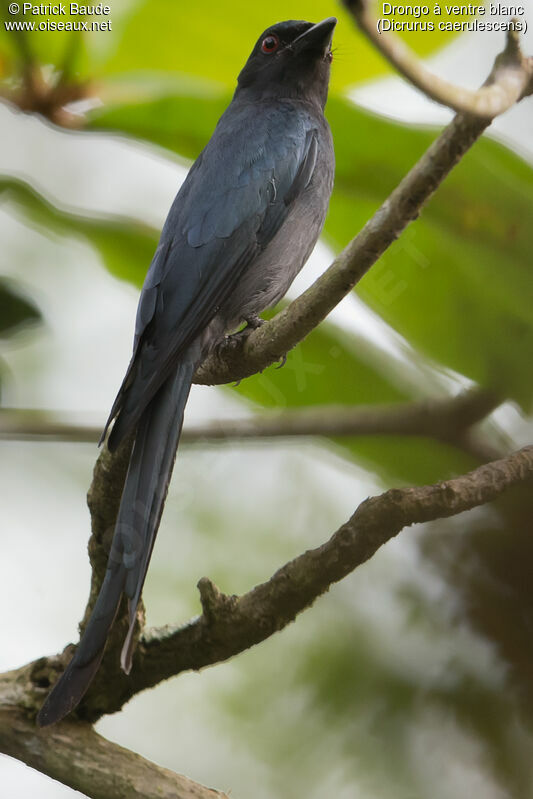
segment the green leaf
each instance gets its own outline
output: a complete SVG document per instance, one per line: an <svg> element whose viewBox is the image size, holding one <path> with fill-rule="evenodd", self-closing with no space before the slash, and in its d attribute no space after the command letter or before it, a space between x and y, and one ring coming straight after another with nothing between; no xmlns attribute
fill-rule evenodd
<svg viewBox="0 0 533 799"><path fill-rule="evenodd" d="M400 402L419 398L417 392L398 385L395 379L390 357L384 354L378 358L375 351L366 342L331 325L323 324L288 354L286 364L279 370L271 368L240 383L235 389L243 396L264 407L284 409L307 406L339 404L351 406ZM341 453L367 465L370 470L376 470L389 483L422 483L433 482L474 467L474 461L454 448L430 439L410 437L373 435L333 439Z"/></svg>
<svg viewBox="0 0 533 799"><path fill-rule="evenodd" d="M27 327L38 324L42 319L41 313L33 301L26 296L24 290L14 281L4 278L0 280L0 339L6 339L16 334ZM0 390L1 388L2 376L7 370L4 360L0 357Z"/></svg>
<svg viewBox="0 0 533 799"><path fill-rule="evenodd" d="M196 157L212 134L215 125L230 100L230 96L220 90L220 86L202 81L177 81L181 93L169 92L168 81L164 74L144 73L125 77L121 80L108 81L100 88L100 94L105 104L89 113L87 128L125 133L134 137L146 140L192 159Z"/></svg>
<svg viewBox="0 0 533 799"><path fill-rule="evenodd" d="M66 13L59 16L44 14L34 14L28 9L24 15L22 9L23 3L18 4L20 11L16 14L12 14L9 9L12 5L6 0L0 0L0 17L2 21L0 28L0 80L5 77L20 77L23 65L38 64L46 66L54 71L62 71L67 67L70 75L74 69L78 76L86 77L89 69L86 48L87 39L78 31L66 28L59 30L46 30L47 26L67 23L71 25L75 22L79 25L83 17L70 14L70 4L64 4ZM33 25L35 29L9 30L5 27L12 24ZM33 3L32 8L39 9L39 4Z"/></svg>
<svg viewBox="0 0 533 799"><path fill-rule="evenodd" d="M4 279L0 279L0 338L7 338L26 326L38 323L42 318L40 312L35 304L25 296L19 286L12 281Z"/></svg>
<svg viewBox="0 0 533 799"><path fill-rule="evenodd" d="M339 20L334 39L335 57L331 84L333 92L337 92L356 82L391 71L387 63L358 31L350 15L338 3L334 6L327 0L293 0L289 10L284 0L272 0L267 8L240 0L224 4L210 0L200 4L190 4L186 7L172 0L146 0L137 3L127 22L123 23L121 38L114 40L115 47L101 64L102 74L110 75L150 68L170 72L180 72L216 81L226 89L233 89L238 75L257 38L269 25L287 18L317 21L335 14ZM426 54L454 38L451 33L417 31L404 37L419 54Z"/></svg>
<svg viewBox="0 0 533 799"><path fill-rule="evenodd" d="M442 185L417 220L385 254L356 288L361 297L423 354L485 386L491 387L530 409L533 396L533 372L527 367L533 347L533 288L532 269L533 231L528 219L533 202L533 172L529 166L500 145L486 139L478 142ZM329 108L338 159L338 177L326 229L335 248L343 247L429 144L430 134L373 118L334 99Z"/></svg>
<svg viewBox="0 0 533 799"><path fill-rule="evenodd" d="M110 21L110 30L82 32L65 30L53 31L44 29L22 32L8 31L0 25L0 78L20 75L21 58L26 62L29 54L32 60L60 72L67 66L69 74L79 80L99 80L129 72L149 69L199 77L217 82L224 90L234 89L237 77L257 38L268 26L285 18L319 20L334 14L339 18L334 40L335 58L331 84L333 93L338 92L359 81L390 72L392 68L357 29L350 15L338 4L332 7L330 0L294 0L289 11L283 0L272 0L267 9L260 5L251 5L243 0L233 0L228 4L207 0L202 5L177 3L173 0L147 0L130 3L111 4L110 16L84 17L68 12L60 17L47 14L10 15L7 0L0 0L0 15L5 22L18 20L44 26L48 24ZM406 32L399 34L419 55L426 55L453 39L456 34L437 30ZM432 9L427 19L435 19Z"/></svg>
<svg viewBox="0 0 533 799"><path fill-rule="evenodd" d="M49 234L70 235L74 234L82 237L98 250L108 269L118 277L142 285L147 270L152 258L158 238L158 231L128 219L109 217L87 217L69 210L55 206L25 182L12 178L4 178L0 177L0 195L19 206L28 220L42 228Z"/></svg>

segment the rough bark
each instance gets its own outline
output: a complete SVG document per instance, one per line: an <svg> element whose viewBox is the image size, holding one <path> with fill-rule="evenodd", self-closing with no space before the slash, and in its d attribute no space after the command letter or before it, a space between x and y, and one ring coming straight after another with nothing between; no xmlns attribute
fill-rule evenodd
<svg viewBox="0 0 533 799"><path fill-rule="evenodd" d="M0 751L17 759L72 788L95 799L189 799L228 799L226 794L203 786L185 777L160 766L98 735L89 724L67 721L58 726L42 730L19 707L0 710Z"/></svg>

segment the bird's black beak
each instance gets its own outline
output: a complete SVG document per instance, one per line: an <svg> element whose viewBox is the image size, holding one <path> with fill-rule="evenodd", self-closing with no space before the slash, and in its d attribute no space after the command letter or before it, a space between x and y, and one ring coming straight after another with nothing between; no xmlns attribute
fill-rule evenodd
<svg viewBox="0 0 533 799"><path fill-rule="evenodd" d="M305 50L320 52L323 56L330 50L332 37L337 21L336 17L330 17L314 25L294 40L292 44L292 49L297 53L302 52Z"/></svg>

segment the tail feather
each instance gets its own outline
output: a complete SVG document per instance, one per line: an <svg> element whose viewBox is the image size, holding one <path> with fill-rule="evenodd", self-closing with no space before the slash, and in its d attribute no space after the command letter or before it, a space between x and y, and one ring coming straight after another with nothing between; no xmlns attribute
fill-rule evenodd
<svg viewBox="0 0 533 799"><path fill-rule="evenodd" d="M121 666L127 674L131 670L132 643L137 609L149 564L167 493L183 421L183 413L188 397L196 364L188 362L180 364L177 375L163 386L150 407L150 418L145 414L140 422L130 464L131 484L135 491L128 494L125 512L130 514L129 525L134 534L125 541L125 555L127 574L124 591L129 601L129 614L130 626L121 656ZM128 480L124 494L128 489Z"/></svg>
<svg viewBox="0 0 533 799"><path fill-rule="evenodd" d="M82 638L71 661L48 696L37 717L37 724L42 727L47 726L60 720L74 709L80 701L97 672L103 656L107 637L116 615L120 603L125 576L124 569L108 568L96 603Z"/></svg>
<svg viewBox="0 0 533 799"><path fill-rule="evenodd" d="M121 666L127 674L131 668L136 612L144 583L162 513L181 431L184 410L197 363L182 362L173 376L167 380L143 413L138 426L115 529L105 577L92 613L73 658L47 698L37 717L39 726L45 726L60 720L77 706L88 688L102 660L106 641L117 612L123 592L128 597L129 613L129 629L121 654Z"/></svg>

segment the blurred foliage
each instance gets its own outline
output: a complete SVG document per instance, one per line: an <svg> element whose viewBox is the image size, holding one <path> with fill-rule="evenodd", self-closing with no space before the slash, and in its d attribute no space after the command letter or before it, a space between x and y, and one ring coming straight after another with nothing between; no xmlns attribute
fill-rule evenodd
<svg viewBox="0 0 533 799"><path fill-rule="evenodd" d="M10 338L29 326L35 325L41 321L41 314L34 302L27 297L24 290L17 282L0 278L0 340ZM3 361L0 357L0 397L3 375L6 370Z"/></svg>
<svg viewBox="0 0 533 799"><path fill-rule="evenodd" d="M44 32L27 36L32 53L39 62L53 65L61 71L67 60L70 69L80 77L107 81L109 77L144 70L149 66L150 70L196 76L213 81L226 88L231 88L251 48L251 44L267 26L286 18L319 20L335 14L340 22L335 42L338 64L332 79L333 90L338 91L359 80L390 72L390 67L354 28L351 18L339 4L333 4L328 0L293 0L289 7L281 0L272 0L267 11L260 5L254 6L243 0L233 0L231 6L210 0L197 5L165 0L116 0L111 4L112 31L81 38L78 33ZM405 32L405 40L423 56L451 39L450 33L438 31L431 32ZM0 41L4 74L14 71L20 55L20 41L0 26ZM14 16L8 13L8 0L0 0L0 12L5 19L29 19L21 14ZM74 58L65 47L65 40L70 38L77 44ZM61 20L77 19L67 12ZM435 19L432 10L427 18Z"/></svg>
<svg viewBox="0 0 533 799"><path fill-rule="evenodd" d="M184 4L169 0L115 0L112 6L113 31L84 37L73 34L8 35L0 25L0 79L4 90L23 108L48 109L36 96L61 82L78 86L77 99L88 99L91 110L68 122L89 130L131 136L191 160L199 154L230 98L236 76L259 32L271 22L289 16L316 19L339 14L333 74L327 113L333 131L337 162L336 183L324 236L335 252L347 244L436 136L435 132L395 124L356 109L341 94L352 83L389 71L385 63L357 32L342 9L322 0L271 3L267 10L243 2ZM293 627L305 638L297 658L286 654L282 666L267 659L278 638L243 658L247 671L237 691L228 690L227 704L245 739L247 722L252 727L245 746L258 746L257 758L292 764L277 771L276 796L309 796L325 759L308 755L324 747L333 770L328 794L344 796L337 786L366 784L369 796L426 797L411 746L414 727L432 734L432 717L453 726L449 738L481 740L496 783L505 785L512 793L493 792L490 797L530 797L530 771L517 742L514 695L457 662L455 650L433 674L410 672L378 646L373 625L360 622L366 607L344 585L334 604L320 604ZM357 294L411 344L427 374L451 369L520 403L527 413L532 405L533 295L532 254L533 171L521 159L486 138L470 151L410 228L361 281ZM454 617L439 617L439 601L428 601L414 584L392 587L384 602L397 603L406 619L395 643L405 656L413 628L424 637L427 649L468 623L494 642L510 673L506 687L518 685L531 717L531 618L531 498L522 495L490 517L464 523L460 542L453 526L437 525L424 550L460 589L464 604ZM393 357L350 332L326 323L290 354L283 370L271 370L242 382L235 390L252 405L276 408L336 403L351 404L405 401L432 393L433 386L406 380ZM141 286L159 233L130 219L82 214L44 196L30 175L0 175L0 199L15 207L26 222L51 236L84 238L115 276ZM365 466L387 484L436 481L474 466L473 460L455 448L432 440L376 437L334 440L335 450ZM16 284L0 283L0 336L39 319L39 311ZM206 530L204 545L211 556L225 524L205 487L201 504L187 509L199 517L191 525ZM257 530L256 506L247 522L240 507L227 514L224 549L235 554L250 528ZM306 537L288 554L281 519L276 530L267 530L255 565L263 567L276 540L275 563L307 546ZM437 33L407 33L405 39L422 55L451 37ZM278 692L282 670L293 689L289 708ZM284 519L291 515L306 487L301 485L284 505ZM235 555L224 572L234 591ZM243 528L229 547L227 543L237 517ZM242 583L267 577L247 570ZM258 716L268 727L256 737ZM441 784L430 795L449 797ZM296 485L293 473L285 482Z"/></svg>
<svg viewBox="0 0 533 799"><path fill-rule="evenodd" d="M35 324L41 320L41 316L39 311L32 301L27 298L21 293L21 289L11 281L0 279L0 338L6 338L30 324Z"/></svg>
<svg viewBox="0 0 533 799"><path fill-rule="evenodd" d="M46 232L52 232L57 235L75 235L82 236L99 252L106 267L118 277L132 281L141 286L146 273L147 266L150 262L158 239L157 231L128 219L105 217L88 217L68 209L58 207L38 193L38 191L21 179L0 176L0 198L13 204L25 217L28 222Z"/></svg>

